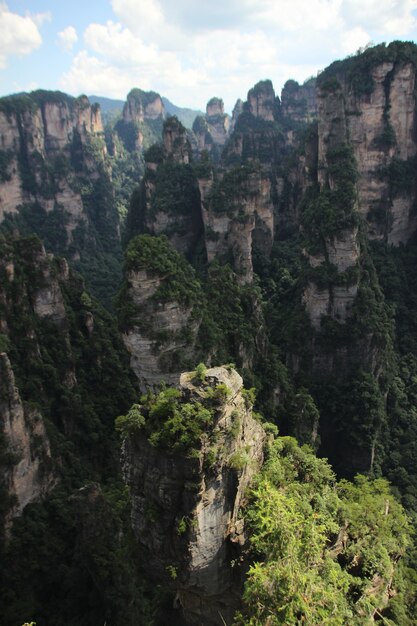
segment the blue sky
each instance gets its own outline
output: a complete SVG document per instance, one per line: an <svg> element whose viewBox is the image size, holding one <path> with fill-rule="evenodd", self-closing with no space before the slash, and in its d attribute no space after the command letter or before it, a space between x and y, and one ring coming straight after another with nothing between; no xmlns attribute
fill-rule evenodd
<svg viewBox="0 0 417 626"><path fill-rule="evenodd" d="M90 93L123 99L132 87L155 90L179 105L203 109L210 96L222 97L229 111L238 97L245 98L248 89L259 80L270 77L278 93L289 77L302 82L337 58L342 58L369 44L397 39L417 41L417 0L99 0L74 0L68 3L61 0L0 0L0 95L39 88L59 89L75 95Z"/></svg>

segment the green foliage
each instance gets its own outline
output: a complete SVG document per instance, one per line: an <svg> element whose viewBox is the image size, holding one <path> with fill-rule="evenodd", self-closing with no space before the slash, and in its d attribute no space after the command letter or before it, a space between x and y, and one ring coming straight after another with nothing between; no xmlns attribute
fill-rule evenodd
<svg viewBox="0 0 417 626"><path fill-rule="evenodd" d="M250 461L250 457L248 451L244 449L239 449L230 456L228 460L228 466L235 471L240 472L244 470Z"/></svg>
<svg viewBox="0 0 417 626"><path fill-rule="evenodd" d="M356 190L355 185L357 177L357 171L352 148L347 144L341 144L336 148L327 151L327 170L328 179L332 181L332 186L326 187L320 191L316 189L311 191L304 201L302 220L303 225L309 240L313 252L321 249L325 240L333 237L342 230L355 227L359 222L359 216L355 207L356 197Z"/></svg>
<svg viewBox="0 0 417 626"><path fill-rule="evenodd" d="M417 157L411 157L406 160L402 160L398 158L394 157L390 162L388 166L381 171L381 177L388 179L392 196L395 197L412 194L416 187L416 175Z"/></svg>
<svg viewBox="0 0 417 626"><path fill-rule="evenodd" d="M171 245L166 236L154 237L147 235L140 235L131 240L126 251L125 272L144 270L161 278L161 284L153 297L158 302L175 301L185 306L191 306L200 296L200 285L192 268L183 257Z"/></svg>
<svg viewBox="0 0 417 626"><path fill-rule="evenodd" d="M0 352L6 352L8 351L10 347L10 343L9 339L6 334L0 333Z"/></svg>
<svg viewBox="0 0 417 626"><path fill-rule="evenodd" d="M145 419L141 412L141 407L137 404L133 404L126 415L122 415L117 417L115 423L115 429L120 433L123 438L134 435L137 432L145 425Z"/></svg>
<svg viewBox="0 0 417 626"><path fill-rule="evenodd" d="M194 379L198 384L204 383L206 376L207 368L204 363L201 363L196 367Z"/></svg>
<svg viewBox="0 0 417 626"><path fill-rule="evenodd" d="M242 392L242 396L244 400L246 408L251 409L255 403L256 397L256 389L253 387L249 389L243 389Z"/></svg>
<svg viewBox="0 0 417 626"><path fill-rule="evenodd" d="M359 626L370 621L376 609L383 610L385 585L391 581L394 564L405 552L409 544L410 524L404 512L391 494L387 483L381 479L373 483L364 477L358 477L353 485L344 480L336 486L333 473L325 460L316 458L306 447L299 448L294 440L282 437L271 444L267 461L252 490L249 508L246 513L249 529L253 563L249 571L244 592L245 611L237 616L235 624L311 624L323 623L333 626L351 624ZM375 575L382 579L381 591L373 589Z"/></svg>
<svg viewBox="0 0 417 626"><path fill-rule="evenodd" d="M223 405L227 400L227 399L231 394L231 390L227 386L227 385L223 383L219 383L214 387L207 387L205 391L206 391L206 398L210 400L214 405Z"/></svg>
<svg viewBox="0 0 417 626"><path fill-rule="evenodd" d="M200 204L200 197L197 178L191 165L168 162L161 164L158 168L155 183L155 191L151 201L150 210L151 217L158 213L164 213L178 215L191 215L196 214Z"/></svg>
<svg viewBox="0 0 417 626"><path fill-rule="evenodd" d="M162 144L157 143L150 146L144 153L144 161L150 163L155 163L159 165L163 162L164 158L164 149Z"/></svg>
<svg viewBox="0 0 417 626"><path fill-rule="evenodd" d="M8 150L9 151L0 150L0 183L8 182L11 178L11 175L9 171L9 167L13 159L13 155L12 151Z"/></svg>
<svg viewBox="0 0 417 626"><path fill-rule="evenodd" d="M240 193L245 194L245 187L249 181L252 174L259 173L259 167L254 163L249 165L241 165L228 170L223 177L216 180L207 199L212 209L217 213L222 213L227 212L228 216L232 217L236 209L236 193L238 189Z"/></svg>
<svg viewBox="0 0 417 626"><path fill-rule="evenodd" d="M384 43L363 50L359 50L357 54L349 57L341 61L335 61L318 76L318 84L321 88L327 82L335 77L341 76L345 77L350 85L353 92L358 96L368 96L374 91L374 81L372 77L372 69L376 66L386 62L401 63L411 62L415 66L417 66L417 47L414 42L393 41L388 46Z"/></svg>
<svg viewBox="0 0 417 626"><path fill-rule="evenodd" d="M211 411L203 406L201 402L182 402L180 392L173 388L167 388L156 394L149 393L141 399L141 405L133 405L128 414L117 419L117 427L124 436L132 435L140 429L143 429L153 446L158 447L178 453L186 453L191 454L193 450L201 448L201 437L212 421L213 417Z"/></svg>
<svg viewBox="0 0 417 626"><path fill-rule="evenodd" d="M42 457L33 447L32 452L40 461L40 478L52 476L57 483L55 490L41 502L27 506L22 516L13 522L8 542L0 541L0 594L2 598L0 620L5 626L13 626L28 618L46 626L60 624L92 626L106 621L126 626L151 620L153 594L149 589L145 596L143 578L138 574L136 550L130 528L130 503L126 490L117 479L119 468L119 446L114 433L114 419L122 411L127 411L135 396L133 377L128 368L128 358L112 319L95 300L86 294L82 279L72 272L65 274L63 264L44 256L40 241L34 237L9 240L0 237L0 315L8 330L8 351L19 392L26 410L35 409L41 413L51 447L52 459ZM64 300L66 318L60 321L37 316L32 307L40 291L50 287L51 281L57 281ZM1 527L11 505L1 485ZM17 462L2 453L7 451L0 436L0 465ZM7 278L4 262L13 261L14 279ZM105 487L86 492L81 487L98 481ZM85 303L93 317L93 328L87 329Z"/></svg>
<svg viewBox="0 0 417 626"><path fill-rule="evenodd" d="M238 346L244 344L247 351L252 352L258 330L252 320L257 318L256 304L260 296L259 289L253 285L239 285L237 278L229 265L222 266L214 262L210 267L204 289L206 296L204 306L200 308L202 319L198 336L198 347L204 359L211 348L215 349L217 362L229 362L234 359L240 364Z"/></svg>

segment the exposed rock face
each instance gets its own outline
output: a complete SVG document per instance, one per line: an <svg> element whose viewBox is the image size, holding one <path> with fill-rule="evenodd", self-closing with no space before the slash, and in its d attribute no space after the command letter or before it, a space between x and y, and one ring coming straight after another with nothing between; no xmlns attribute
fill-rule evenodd
<svg viewBox="0 0 417 626"><path fill-rule="evenodd" d="M190 162L191 154L191 147L187 135L186 129L176 117L169 117L164 124L163 139L164 147L166 152L172 160L176 163L188 164Z"/></svg>
<svg viewBox="0 0 417 626"><path fill-rule="evenodd" d="M254 247L264 254L269 255L272 246L274 230L274 209L271 194L271 183L269 177L260 171L252 170L243 179L240 185L236 185L233 196L223 211L217 205L219 195L226 194L226 185L232 183L226 178L231 175L226 174L216 194L212 193L212 184L208 181L200 181L200 189L202 193L202 210L205 233L205 243L208 261L212 261L216 258L222 259L231 255L234 269L242 283L250 283L253 279L253 265L252 256ZM240 174L236 169L235 173Z"/></svg>
<svg viewBox="0 0 417 626"><path fill-rule="evenodd" d="M248 93L247 102L247 107L248 111L257 118L259 118L265 121L274 121L275 117L275 109L276 105L275 98L275 92L271 80L259 81Z"/></svg>
<svg viewBox="0 0 417 626"><path fill-rule="evenodd" d="M234 130L236 123L237 120L239 116L243 111L244 109L244 105L243 101L239 98L236 102L232 112L232 119L230 125L230 133Z"/></svg>
<svg viewBox="0 0 417 626"><path fill-rule="evenodd" d="M199 152L205 150L210 153L214 162L219 160L221 151L229 136L230 126L230 117L224 113L224 105L223 100L216 98L212 98L207 104L205 117L201 116L197 116L193 124L193 131L196 138Z"/></svg>
<svg viewBox="0 0 417 626"><path fill-rule="evenodd" d="M0 223L11 218L16 228L25 232L35 232L44 240L51 251L60 255L65 254L73 261L85 260L94 248L103 244L116 250L120 238L117 213L111 186L111 173L105 160L106 152L103 129L98 105L91 106L85 96L75 99L58 92L45 92L41 91L0 99L0 149L2 157L2 171L0 175ZM90 277L93 284L96 278Z"/></svg>
<svg viewBox="0 0 417 626"><path fill-rule="evenodd" d="M9 495L14 496L15 501L6 519L6 524L13 517L21 515L26 505L46 495L55 484L55 479L47 468L51 460L51 454L49 442L45 429L42 416L36 408L24 407L15 383L15 378L7 353L0 353L0 430L4 439L11 461L8 467L3 468L3 475Z"/></svg>
<svg viewBox="0 0 417 626"><path fill-rule="evenodd" d="M266 170L271 170L276 162L282 159L282 153L285 143L284 137L278 126L271 123L278 120L279 114L279 99L275 97L274 87L269 79L258 83L248 92L247 100L243 105L240 100L236 104L233 114L230 137L225 146L222 156L223 161L227 164L245 163L255 160L260 161Z"/></svg>
<svg viewBox="0 0 417 626"><path fill-rule="evenodd" d="M200 194L197 178L189 164L191 148L186 129L175 117L168 119L164 124L163 131L164 151L161 147L155 157L149 150L147 154L146 171L139 190L132 200L128 220L130 236L145 232L158 236L164 234L168 237L174 248L187 256L192 254L202 234L203 228Z"/></svg>
<svg viewBox="0 0 417 626"><path fill-rule="evenodd" d="M368 223L368 233L371 238L385 239L394 244L405 243L417 228L417 219L411 210L415 200L415 189L412 193L391 188L388 172L394 159L405 162L417 153L415 134L415 68L411 63L385 62L375 66L370 70L373 87L372 93L358 96L350 86L345 76L338 76L332 88L326 89L326 83L318 90L319 148L319 163L326 165L326 152L330 144L334 146L343 141L349 141L353 148L359 173L358 188L359 209Z"/></svg>
<svg viewBox="0 0 417 626"><path fill-rule="evenodd" d="M125 440L123 447L123 463L125 480L130 487L132 498L132 521L135 534L148 564L147 571L154 580L164 580L177 594L177 599L187 624L212 626L231 623L238 604L238 573L232 569L231 560L237 558L245 541L244 522L239 516L239 510L244 501L244 493L253 475L262 463L265 434L260 424L255 421L242 396L242 378L234 371L219 367L207 370L205 385L193 384L192 373L182 374L180 381L183 402L204 401L208 387L214 388L221 383L230 390L227 399L218 404L213 421L203 438L198 452L189 457L151 446L145 436L140 434Z"/></svg>
<svg viewBox="0 0 417 626"><path fill-rule="evenodd" d="M215 98L210 99L206 106L206 113L207 117L218 116L223 116L224 114L224 104L222 99L214 97Z"/></svg>
<svg viewBox="0 0 417 626"><path fill-rule="evenodd" d="M285 84L281 94L281 109L283 117L296 122L309 122L317 117L316 79L311 79L302 85L293 80L288 80Z"/></svg>
<svg viewBox="0 0 417 626"><path fill-rule="evenodd" d="M183 358L190 358L193 353L193 338L195 339L199 325L198 321L192 319L192 307L187 307L174 301L161 303L152 298L163 282L163 277L159 276L144 270L129 273L127 280L129 286L128 295L136 310L137 317L141 320L140 324L136 322L123 336L124 342L131 356L131 366L139 381L141 389L145 391L147 387L157 386L163 380L170 385L177 381L180 371L180 365L177 361L176 356L180 350Z"/></svg>
<svg viewBox="0 0 417 626"><path fill-rule="evenodd" d="M329 286L328 288L320 288L315 284L310 282L302 297L312 324L316 331L320 329L322 316L329 316L339 322L345 322L356 297L358 289L358 278L350 284ZM360 248L358 240L358 229L341 231L336 238L326 241L326 255L309 256L308 260L311 266L315 268L319 267L327 261L337 268L339 273L358 266L360 255Z"/></svg>
<svg viewBox="0 0 417 626"><path fill-rule="evenodd" d="M152 92L146 92L136 88L130 91L127 97L123 110L123 117L116 125L116 129L124 142L127 149L131 151L132 149L140 151L147 147L144 143L144 133L146 122L160 122L160 128L165 115L165 110L163 102L159 94Z"/></svg>
<svg viewBox="0 0 417 626"><path fill-rule="evenodd" d="M209 131L213 139L214 144L218 146L223 146L225 143L228 135L230 120L229 116L224 114L224 105L223 100L217 98L213 98L207 103L206 112L206 119L209 129Z"/></svg>
<svg viewBox="0 0 417 626"><path fill-rule="evenodd" d="M165 109L160 95L154 92L145 92L136 88L129 92L123 111L123 119L127 122L142 122L146 119L154 120L165 116Z"/></svg>

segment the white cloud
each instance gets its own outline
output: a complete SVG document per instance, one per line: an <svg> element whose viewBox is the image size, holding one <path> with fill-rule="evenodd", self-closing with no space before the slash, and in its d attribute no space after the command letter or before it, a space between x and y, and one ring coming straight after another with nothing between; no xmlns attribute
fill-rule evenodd
<svg viewBox="0 0 417 626"><path fill-rule="evenodd" d="M370 36L362 27L356 27L351 30L343 33L342 38L342 50L344 54L351 54L357 52L361 48L365 47L371 40Z"/></svg>
<svg viewBox="0 0 417 626"><path fill-rule="evenodd" d="M122 98L125 96L132 86L132 79L130 74L125 74L115 67L108 63L88 54L87 51L82 51L74 57L71 69L61 77L60 86L64 91L77 95L81 93L91 93L104 94L109 97ZM147 89L148 85L143 88Z"/></svg>
<svg viewBox="0 0 417 626"><path fill-rule="evenodd" d="M342 14L347 23L351 24L360 25L365 29L372 30L384 36L400 38L408 35L416 26L416 19L413 13L417 8L417 0L344 0L342 10Z"/></svg>
<svg viewBox="0 0 417 626"><path fill-rule="evenodd" d="M32 15L32 18L35 23L38 27L42 26L44 22L51 22L52 20L52 14L50 11L46 12Z"/></svg>
<svg viewBox="0 0 417 626"><path fill-rule="evenodd" d="M58 32L58 40L61 47L68 52L70 52L75 44L78 40L78 36L76 30L73 26L68 26L62 31Z"/></svg>
<svg viewBox="0 0 417 626"><path fill-rule="evenodd" d="M0 3L0 30L1 34L0 41L0 68L4 68L7 63L7 58L12 55L16 55L21 56L29 54L41 45L42 40L37 21L42 21L47 17L46 14L34 16L26 15L24 17L10 11L6 3Z"/></svg>
<svg viewBox="0 0 417 626"><path fill-rule="evenodd" d="M213 0L209 3L198 0L124 0L111 0L116 20L101 24L90 24L84 33L85 50L74 58L72 67L62 78L61 87L75 93L91 89L91 81L99 82L102 87L101 94L122 97L134 86L158 91L177 103L201 108L212 95L223 96L226 107L231 109L237 97L245 97L247 90L260 79L271 78L278 91L289 77L302 81L337 58L353 53L371 40L389 39L394 31L408 34L417 26L413 12L417 6L417 0L294 0Z"/></svg>

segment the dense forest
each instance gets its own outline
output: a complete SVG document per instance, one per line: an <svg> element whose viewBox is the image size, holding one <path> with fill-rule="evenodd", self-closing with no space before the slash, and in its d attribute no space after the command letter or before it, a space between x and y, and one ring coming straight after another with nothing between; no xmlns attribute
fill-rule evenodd
<svg viewBox="0 0 417 626"><path fill-rule="evenodd" d="M259 81L228 116L219 97L209 100L205 114L180 109L154 92L132 89L123 105L102 99L106 114L101 120L99 98L40 91L0 99L0 554L0 622L6 626L35 622L37 626L156 625L373 625L411 626L416 623L417 585L415 523L417 512L417 174L417 45L395 42L376 46L333 64L301 85L289 79L278 97L270 80Z"/></svg>

